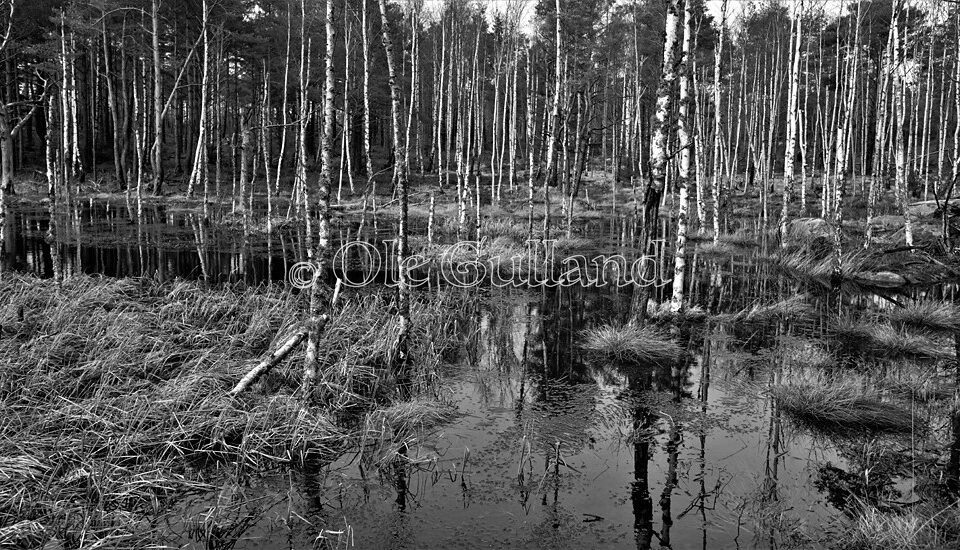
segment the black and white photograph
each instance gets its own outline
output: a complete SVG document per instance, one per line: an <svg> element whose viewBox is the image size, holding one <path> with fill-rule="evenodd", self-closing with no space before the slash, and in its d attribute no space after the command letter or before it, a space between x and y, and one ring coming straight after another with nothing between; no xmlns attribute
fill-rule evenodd
<svg viewBox="0 0 960 550"><path fill-rule="evenodd" d="M0 0L0 550L713 549L931 550L960 548L960 0Z"/></svg>

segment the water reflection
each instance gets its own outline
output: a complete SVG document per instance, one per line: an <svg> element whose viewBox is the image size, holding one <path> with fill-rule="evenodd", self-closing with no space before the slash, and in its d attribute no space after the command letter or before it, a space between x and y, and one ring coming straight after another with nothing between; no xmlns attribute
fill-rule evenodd
<svg viewBox="0 0 960 550"><path fill-rule="evenodd" d="M895 468L877 469L877 458L791 425L767 396L768 385L809 375L809 368L789 362L782 350L793 342L819 340L837 311L888 308L889 297L850 291L840 292L780 276L771 265L752 252L722 257L692 256L688 296L709 313L729 313L777 299L804 294L812 307L811 315L762 323L715 320L673 333L686 352L680 362L654 367L599 363L580 351L581 330L600 323L623 323L630 315L631 290L614 288L481 289L484 297L462 327L459 354L443 374L448 398L463 415L429 438L401 448L401 454L382 469L351 454L334 465L320 465L283 481L285 500L315 525L350 525L360 548L555 547L780 547L786 542L809 548L825 544L825 531L797 534L796 525L830 526L851 497L877 499L895 483L902 497L914 489L903 486L904 472ZM255 283L283 281L289 264L305 259L305 234L295 223L259 234L255 228L210 227L201 216L159 205L144 204L141 223L133 223L124 205L88 202L55 219L57 239L49 239L50 224L43 212L18 211L10 256L20 268L50 277L56 270L166 279L184 277L215 282L244 281ZM393 234L389 219L371 214L355 224L343 224L337 240ZM960 472L960 418L955 414L947 470ZM599 227L615 247L629 239L626 224ZM929 297L949 295L956 287L947 285L914 291ZM282 547L265 525L258 546ZM866 470L877 472L875 485L860 483ZM655 301L667 297L663 288L652 293Z"/></svg>

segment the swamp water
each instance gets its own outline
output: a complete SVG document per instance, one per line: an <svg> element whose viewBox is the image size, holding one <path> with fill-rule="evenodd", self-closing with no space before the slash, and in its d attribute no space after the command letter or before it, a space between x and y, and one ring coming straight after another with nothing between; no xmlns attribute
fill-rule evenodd
<svg viewBox="0 0 960 550"><path fill-rule="evenodd" d="M887 310L898 296L857 289L832 290L819 282L792 278L761 258L758 247L744 247L729 255L691 255L688 299L713 315L706 321L672 331L672 336L686 351L681 363L642 368L599 361L581 349L583 329L608 323L621 324L629 314L630 292L613 288L487 289L467 291L476 310L459 330L464 342L435 385L437 396L457 407L456 418L433 428L405 448L406 466L371 467L356 447L312 471L235 475L224 465L220 492L190 496L181 502L182 513L165 528L170 545L198 544L198 526L216 512L236 548L806 548L829 547L850 519L844 512L853 498L894 498L899 505L919 502L938 489L937 475L952 467L949 417L945 403L895 395L928 431L901 435L827 431L798 423L778 409L768 392L771 384L812 379L811 350L836 349L826 334L839 317ZM163 280L178 277L283 284L287 266L303 258L295 230L281 243L251 237L246 246L234 244L235 235L211 233L187 213L148 208L151 224L131 224L118 204L94 203L83 206L79 224L61 234L60 257L73 271L118 276L146 275ZM16 256L20 269L49 277L52 265L43 212L24 209L17 213ZM831 380L875 385L879 379L929 377L950 362L918 364L867 357L868 368L829 368ZM759 322L722 315L799 296L808 307L803 314L768 317ZM903 290L912 297L951 298L957 292L954 284ZM615 244L614 231L601 231L593 245Z"/></svg>

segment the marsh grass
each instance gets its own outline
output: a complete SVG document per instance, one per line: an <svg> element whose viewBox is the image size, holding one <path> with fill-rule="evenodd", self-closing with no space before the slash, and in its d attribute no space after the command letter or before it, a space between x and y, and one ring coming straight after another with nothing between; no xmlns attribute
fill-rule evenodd
<svg viewBox="0 0 960 550"><path fill-rule="evenodd" d="M818 429L833 431L856 430L882 432L907 432L918 429L918 420L913 417L911 411L891 403L881 401L878 395L865 391L860 385L845 381L837 382L803 382L773 385L769 390L778 407L802 424Z"/></svg>
<svg viewBox="0 0 960 550"><path fill-rule="evenodd" d="M901 396L905 399L914 399L923 402L951 399L955 395L956 387L953 376L919 375L908 375L898 378L887 377L880 380L878 385L880 389L893 395Z"/></svg>
<svg viewBox="0 0 960 550"><path fill-rule="evenodd" d="M6 274L0 280L0 534L3 539L57 538L69 546L113 544L140 546L159 541L155 520L187 493L211 491L206 470L226 463L238 471L253 473L277 468L300 467L309 460L327 460L365 433L353 419L392 402L394 382L389 370L398 325L387 304L379 295L348 297L322 334L319 382L309 396L299 389L301 353L295 353L250 390L233 399L226 394L247 369L299 324L305 298L281 290L228 287L213 290L185 281L162 286L145 280L73 277L62 284ZM413 388L423 388L436 380L438 365L452 349L452 336L467 300L443 294L412 303L411 359Z"/></svg>
<svg viewBox="0 0 960 550"><path fill-rule="evenodd" d="M891 323L925 331L951 333L960 332L960 307L951 302L920 301L908 303L905 307L891 310L888 317Z"/></svg>
<svg viewBox="0 0 960 550"><path fill-rule="evenodd" d="M725 321L759 323L765 323L780 319L788 319L795 320L810 317L815 311L813 307L808 301L806 296L798 295L778 301L764 304L759 302L750 307L746 308L734 313L721 314L714 317L720 321Z"/></svg>
<svg viewBox="0 0 960 550"><path fill-rule="evenodd" d="M860 550L885 550L889 549L908 550L935 550L954 547L960 534L960 514L955 505L938 510L928 505L924 505L917 508L901 511L882 511L870 506L862 506L848 530L841 537L841 544L845 547Z"/></svg>
<svg viewBox="0 0 960 550"><path fill-rule="evenodd" d="M903 358L921 360L935 360L947 358L951 355L944 347L928 337L899 330L889 324L844 318L834 327L834 335L847 350L880 358Z"/></svg>
<svg viewBox="0 0 960 550"><path fill-rule="evenodd" d="M657 365L668 364L678 360L682 353L681 347L659 330L645 326L624 325L620 326L605 325L587 330L583 333L582 348L599 359L618 363L640 365Z"/></svg>
<svg viewBox="0 0 960 550"><path fill-rule="evenodd" d="M415 441L425 433L429 433L437 426L456 417L456 409L451 405L431 398L416 398L373 411L366 416L361 447L365 448L365 458L370 463L382 467L401 456L401 451L414 445Z"/></svg>
<svg viewBox="0 0 960 550"><path fill-rule="evenodd" d="M467 246L460 244L436 244L424 247L420 252L426 261L430 262L433 272L447 274L448 280L459 280L470 281L474 280L472 275L461 273L466 269L476 269L475 262L481 263L484 271L474 273L479 276L492 274L485 272L490 266L494 266L500 278L509 280L513 277L528 273L530 269L530 250L510 237L500 236L492 239L487 238L481 241L479 247Z"/></svg>
<svg viewBox="0 0 960 550"><path fill-rule="evenodd" d="M834 367L838 363L831 353L816 341L799 338L784 338L778 345L778 349L781 359L787 364L803 368L822 369Z"/></svg>
<svg viewBox="0 0 960 550"><path fill-rule="evenodd" d="M832 254L819 254L804 248L780 254L773 258L774 264L791 274L814 279L828 279L833 276L836 261L836 257ZM840 265L840 278L846 280L853 279L856 274L876 268L876 263L870 253L862 249L847 250L841 254Z"/></svg>
<svg viewBox="0 0 960 550"><path fill-rule="evenodd" d="M720 243L734 247L745 248L756 247L760 245L759 238L755 232L741 229L731 233L722 234L716 239L718 243Z"/></svg>
<svg viewBox="0 0 960 550"><path fill-rule="evenodd" d="M727 256L741 252L743 251L735 245L720 241L716 242L712 241L700 242L695 242L695 249L698 254L706 256Z"/></svg>

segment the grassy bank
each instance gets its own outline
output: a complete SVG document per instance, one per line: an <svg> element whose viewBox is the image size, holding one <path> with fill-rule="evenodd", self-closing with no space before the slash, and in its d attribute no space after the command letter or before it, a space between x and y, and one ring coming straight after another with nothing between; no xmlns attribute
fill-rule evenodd
<svg viewBox="0 0 960 550"><path fill-rule="evenodd" d="M207 288L191 283L157 284L146 280L75 277L58 286L53 282L5 274L0 281L0 545L35 546L57 539L65 548L98 545L133 547L162 543L165 534L153 526L182 495L210 490L213 470L226 464L237 475L249 475L277 468L298 468L309 462L326 461L360 440L384 443L384 437L406 437L420 410L433 419L445 408L422 398L400 404L388 370L396 322L382 295L350 296L343 301L322 336L319 383L307 396L300 389L302 353L294 353L247 392L234 398L226 394L244 373L298 325L306 298L276 289ZM433 294L427 303L414 301L412 347L415 386L421 391L436 381L438 368L451 343L465 299ZM385 427L395 417L399 425Z"/></svg>

